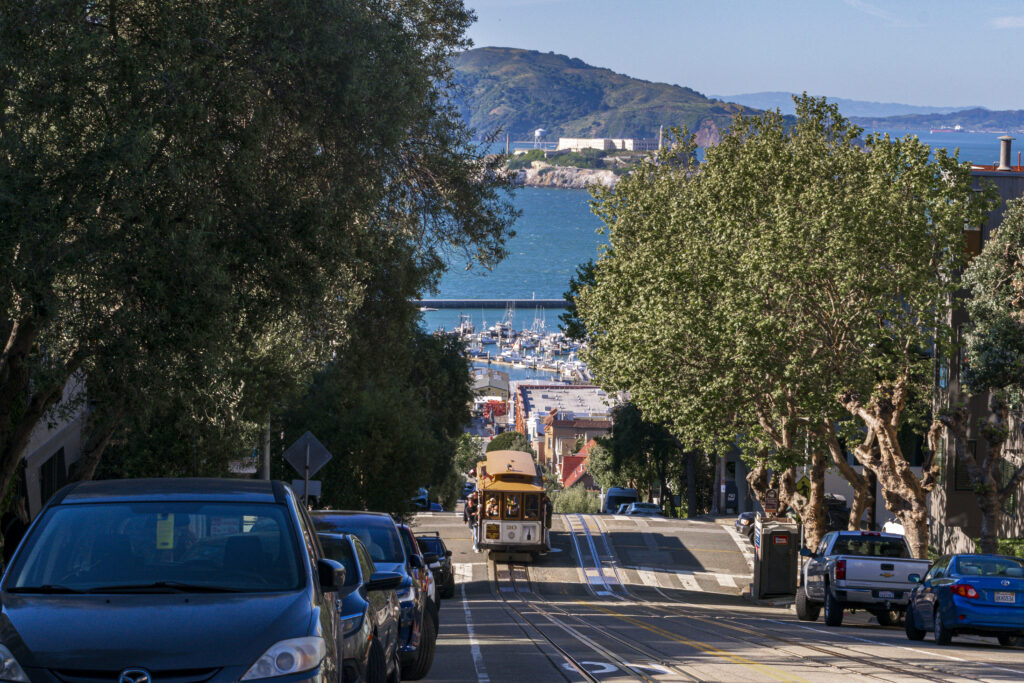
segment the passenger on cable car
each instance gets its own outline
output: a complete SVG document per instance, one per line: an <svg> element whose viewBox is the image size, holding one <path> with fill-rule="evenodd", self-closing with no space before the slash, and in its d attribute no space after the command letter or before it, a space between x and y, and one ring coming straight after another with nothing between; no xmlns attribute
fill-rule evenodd
<svg viewBox="0 0 1024 683"><path fill-rule="evenodd" d="M499 517L499 505L497 495L491 494L487 496L485 507L486 514L488 518L495 518Z"/></svg>
<svg viewBox="0 0 1024 683"><path fill-rule="evenodd" d="M505 503L506 501L506 509L505 513L506 518L518 518L520 510L519 500L519 496L506 494Z"/></svg>

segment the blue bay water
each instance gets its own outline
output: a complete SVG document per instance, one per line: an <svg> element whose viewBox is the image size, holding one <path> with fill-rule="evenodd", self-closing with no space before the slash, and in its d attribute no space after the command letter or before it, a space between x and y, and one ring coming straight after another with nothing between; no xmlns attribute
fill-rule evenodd
<svg viewBox="0 0 1024 683"><path fill-rule="evenodd" d="M453 299L513 298L557 299L562 297L578 265L598 256L599 245L606 244L606 237L597 233L602 223L590 210L591 197L587 191L540 188L522 188L515 191L514 202L522 214L515 227L517 235L506 243L511 255L489 272L481 269L465 270L464 263L454 262L441 280L437 297ZM958 146L960 160L981 164L990 164L999 160L999 135L988 133L935 133L916 131L917 137L934 148L946 148L950 153ZM479 330L484 324L491 325L506 317L503 309L452 309L424 312L423 327L432 331L440 327L451 329L458 323L460 312L468 315ZM517 329L530 328L537 317L542 317L548 331L557 331L559 310L539 311L522 307L515 312L514 324ZM1017 164L1017 149L1024 150L1023 140L1013 153L1012 163ZM904 137L907 131L893 131L893 137Z"/></svg>

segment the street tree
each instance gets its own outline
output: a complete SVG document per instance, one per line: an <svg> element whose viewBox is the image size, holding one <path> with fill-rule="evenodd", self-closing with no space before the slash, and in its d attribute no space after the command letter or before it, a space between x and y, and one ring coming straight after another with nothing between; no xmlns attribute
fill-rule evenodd
<svg viewBox="0 0 1024 683"><path fill-rule="evenodd" d="M964 304L970 318L964 336L964 363L961 369L961 385L966 393L988 397L989 416L977 427L987 447L977 453L968 447L969 412L962 402L939 412L934 431L945 430L954 446L956 461L964 463L982 514L980 545L983 553L998 553L998 532L999 520L1006 501L1017 489L1024 478L1024 465L1007 458L1007 443L1013 439L1012 426L1021 424L1021 408L1024 403L1024 203L1017 199L1009 203L1000 225L993 233L980 254L972 260L962 277L967 294Z"/></svg>
<svg viewBox="0 0 1024 683"><path fill-rule="evenodd" d="M570 278L569 289L562 295L566 302L565 312L559 315L560 325L562 332L571 339L582 341L587 338L587 332L585 324L580 320L577 305L577 299L580 291L585 287L595 285L595 265L592 259L578 266L575 274Z"/></svg>
<svg viewBox="0 0 1024 683"><path fill-rule="evenodd" d="M596 189L597 210L609 235L610 248L596 263L596 285L582 288L579 313L592 337L588 361L605 388L628 390L647 418L668 423L685 447L720 453L738 444L752 463L764 458L777 473L805 464L818 481L804 510L810 540L822 535L822 478L826 463L837 466L855 487L854 509L862 511L867 485L846 461L848 443L857 463L876 473L888 508L903 521L914 553L923 557L927 549L925 495L935 485L931 460L916 477L896 438L902 425L923 419L930 393L931 352L947 353L951 334L944 317L963 253L963 224L979 222L990 202L987 195L971 192L969 167L911 137L865 136L824 99L797 97L797 120L792 126L777 112L736 120L720 144L707 150L704 164L694 164L690 137L609 189ZM794 488L790 501L802 504Z"/></svg>
<svg viewBox="0 0 1024 683"><path fill-rule="evenodd" d="M527 452L536 455L527 437L519 431L512 430L500 434L494 437L486 446L486 452L501 450L513 450Z"/></svg>
<svg viewBox="0 0 1024 683"><path fill-rule="evenodd" d="M633 484L642 495L649 495L658 484L660 500L667 501L667 510L672 515L674 508L670 480L678 479L684 463L679 442L664 425L646 420L640 409L631 402L616 405L612 414L613 427L610 442L612 459L611 468L616 475Z"/></svg>
<svg viewBox="0 0 1024 683"><path fill-rule="evenodd" d="M482 155L449 99L453 55L468 45L463 33L473 19L460 0L410 0L384 5L368 2L253 3L236 0L92 3L81 6L50 0L31 4L0 0L0 279L0 329L5 349L0 360L0 491L6 491L33 429L58 411L68 412L89 401L87 455L76 475L92 477L105 447L122 427L181 408L196 422L234 425L254 438L273 412L344 348L354 315L379 269L373 247L397 241L423 270L417 282L430 288L448 252L488 265L501 259L514 215L497 159Z"/></svg>

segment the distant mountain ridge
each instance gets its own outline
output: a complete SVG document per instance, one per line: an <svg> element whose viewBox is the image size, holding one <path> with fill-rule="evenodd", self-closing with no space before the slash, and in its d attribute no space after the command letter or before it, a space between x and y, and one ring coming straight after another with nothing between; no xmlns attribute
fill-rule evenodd
<svg viewBox="0 0 1024 683"><path fill-rule="evenodd" d="M948 114L971 109L984 109L979 107L926 106L886 102L876 102L826 96L829 101L838 105L842 114L846 117L883 118L912 115ZM733 95L711 95L710 97L724 101L737 103L749 107L762 110L778 109L784 114L790 115L794 114L793 94L779 91L768 91L766 92L748 93Z"/></svg>
<svg viewBox="0 0 1024 683"><path fill-rule="evenodd" d="M455 103L464 119L482 135L500 130L519 140L532 139L535 129L544 128L549 139L560 137L656 138L660 127L685 126L697 136L698 145L716 144L737 111L750 111L741 105L714 101L689 88L669 84L648 82L589 65L580 60L562 55L513 48L483 47L461 53L454 61L455 79L461 90L455 96Z"/></svg>

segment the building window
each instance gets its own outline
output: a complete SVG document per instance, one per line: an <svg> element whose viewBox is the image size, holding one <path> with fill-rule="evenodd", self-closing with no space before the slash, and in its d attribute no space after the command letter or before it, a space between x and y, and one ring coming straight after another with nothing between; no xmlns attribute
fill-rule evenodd
<svg viewBox="0 0 1024 683"><path fill-rule="evenodd" d="M954 488L957 491L973 491L973 485L969 473L965 457L963 458L957 458L955 469ZM977 440L972 439L967 441L966 447L972 456L977 457Z"/></svg>
<svg viewBox="0 0 1024 683"><path fill-rule="evenodd" d="M41 502L44 506L51 496L68 483L64 449L62 447L52 456L40 466L39 471Z"/></svg>

